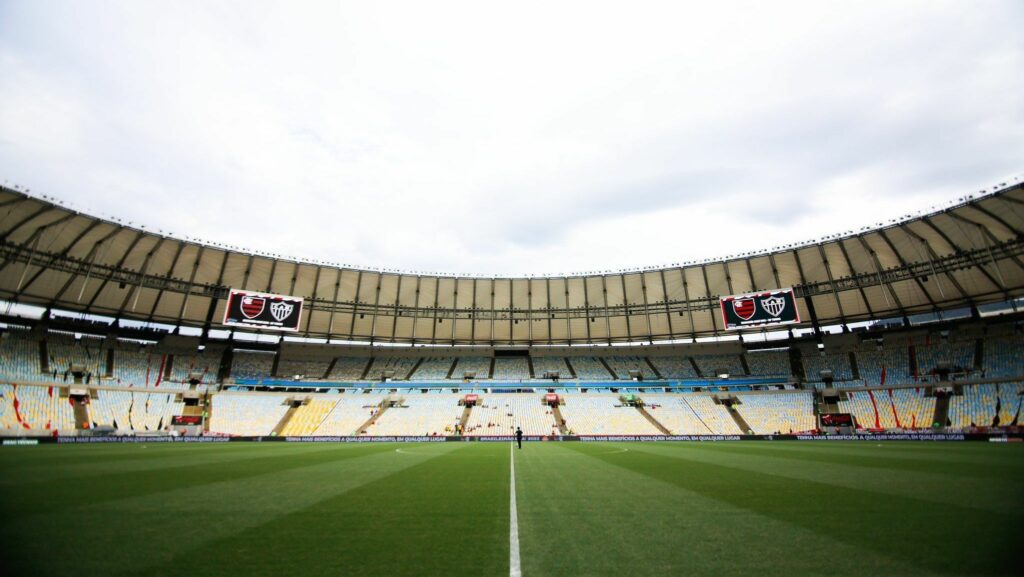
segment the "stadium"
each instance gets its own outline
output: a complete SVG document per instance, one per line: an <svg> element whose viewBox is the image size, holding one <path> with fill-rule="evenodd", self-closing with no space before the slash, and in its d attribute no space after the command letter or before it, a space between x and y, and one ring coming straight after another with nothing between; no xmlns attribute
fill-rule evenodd
<svg viewBox="0 0 1024 577"><path fill-rule="evenodd" d="M95 212L11 184L0 187L0 514L5 574L473 575L1020 575L1024 564L1016 543L1024 513L1024 184L1016 177L867 227L851 222L821 238L716 257L660 266L574 274L449 274L344 265L208 241Z"/></svg>

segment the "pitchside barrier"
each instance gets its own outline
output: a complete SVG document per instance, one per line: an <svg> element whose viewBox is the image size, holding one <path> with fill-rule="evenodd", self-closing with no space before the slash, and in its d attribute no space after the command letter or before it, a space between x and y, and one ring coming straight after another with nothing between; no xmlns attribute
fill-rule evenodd
<svg viewBox="0 0 1024 577"><path fill-rule="evenodd" d="M818 442L841 441L912 441L933 442L958 441L1007 442L1024 442L1024 433L1014 432L1010 433L939 433L929 434L907 433L832 435L679 435L665 436L648 435L556 436L524 436L522 440L533 442L718 442L741 441L803 441ZM427 443L450 442L510 442L515 440L514 436L453 437L413 436L304 436L292 437L284 436L228 437L215 436L153 437L115 436L77 436L48 437L23 437L3 439L2 446L17 446L47 444L150 443L217 443L240 442L299 443Z"/></svg>

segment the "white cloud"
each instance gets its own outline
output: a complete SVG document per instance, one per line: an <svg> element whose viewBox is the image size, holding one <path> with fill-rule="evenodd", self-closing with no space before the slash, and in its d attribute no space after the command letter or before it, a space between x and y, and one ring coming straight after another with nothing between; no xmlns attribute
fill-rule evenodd
<svg viewBox="0 0 1024 577"><path fill-rule="evenodd" d="M1019 171L1024 133L1024 48L1017 32L1024 8L1013 1L985 3L985 9L957 2L779 3L522 3L511 6L476 3L90 3L89 10L64 2L0 3L0 76L9 80L0 100L0 176L88 208L165 230L261 250L353 264L426 271L493 273L552 273L662 264L763 248L853 229L964 194Z"/></svg>

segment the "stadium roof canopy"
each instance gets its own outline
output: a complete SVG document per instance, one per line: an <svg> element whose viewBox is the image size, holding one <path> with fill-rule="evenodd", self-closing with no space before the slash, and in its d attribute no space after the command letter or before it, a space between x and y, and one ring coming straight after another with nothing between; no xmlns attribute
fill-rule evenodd
<svg viewBox="0 0 1024 577"><path fill-rule="evenodd" d="M650 342L725 334L717 297L793 286L803 323L825 325L897 317L1008 300L1024 294L1024 185L1016 184L931 213L893 221L889 225L758 254L675 267L597 275L497 278L436 276L346 268L243 252L166 236L86 214L0 186L0 299L131 320L218 329L230 288L304 297L306 302L298 336L379 343L454 344L538 344Z"/></svg>

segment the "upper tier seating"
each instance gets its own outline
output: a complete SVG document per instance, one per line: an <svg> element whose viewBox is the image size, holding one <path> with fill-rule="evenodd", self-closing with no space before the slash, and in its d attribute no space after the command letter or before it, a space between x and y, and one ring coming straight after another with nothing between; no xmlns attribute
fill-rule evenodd
<svg viewBox="0 0 1024 577"><path fill-rule="evenodd" d="M612 375L599 360L593 357L584 357L572 357L568 359L575 370L577 377L581 380L608 381L613 379Z"/></svg>
<svg viewBox="0 0 1024 577"><path fill-rule="evenodd" d="M462 379L465 372L476 372L476 379L485 379L489 378L491 357L459 357L452 378L457 379Z"/></svg>
<svg viewBox="0 0 1024 577"><path fill-rule="evenodd" d="M820 371L831 370L835 381L844 381L853 379L852 368L849 361L849 356L847 352L819 353L810 352L803 355L802 360L806 381L820 381ZM863 378L863 368L861 368L861 375Z"/></svg>
<svg viewBox="0 0 1024 577"><path fill-rule="evenodd" d="M983 369L985 378L1015 376L1024 376L1024 361L1022 357L1024 353L1024 335L1015 334L1006 336L987 338L984 343Z"/></svg>
<svg viewBox="0 0 1024 577"><path fill-rule="evenodd" d="M498 381L524 381L530 379L529 365L526 357L497 357L495 360L493 380Z"/></svg>
<svg viewBox="0 0 1024 577"><path fill-rule="evenodd" d="M569 380L573 378L566 363L564 357L550 356L533 356L532 361L534 368L534 377L542 380L546 372L559 372L559 380Z"/></svg>
<svg viewBox="0 0 1024 577"><path fill-rule="evenodd" d="M319 360L289 359L281 359L278 366L277 375L282 378L292 378L299 375L308 380L318 380L322 379L329 365L329 361Z"/></svg>
<svg viewBox="0 0 1024 577"><path fill-rule="evenodd" d="M713 378L717 376L722 369L727 370L729 375L733 377L738 376L742 376L746 374L739 355L735 354L724 354L722 355L694 355L692 358L704 378Z"/></svg>
<svg viewBox="0 0 1024 577"><path fill-rule="evenodd" d="M451 357L434 357L424 359L416 370L411 379L415 381L434 381L446 379L455 359Z"/></svg>
<svg viewBox="0 0 1024 577"><path fill-rule="evenodd" d="M152 387L157 385L158 381L162 379L160 373L165 361L165 355L154 352L152 348L138 350L114 349L114 381L118 386L133 387Z"/></svg>
<svg viewBox="0 0 1024 577"><path fill-rule="evenodd" d="M650 359L665 379L691 379L698 378L698 374L694 369L689 357L681 356L670 356L666 357L656 356L650 357Z"/></svg>
<svg viewBox="0 0 1024 577"><path fill-rule="evenodd" d="M203 384L216 384L222 351L217 349L207 348L206 350L193 353L178 353L173 355L173 367L169 381L180 382L186 382L190 375L199 375Z"/></svg>
<svg viewBox="0 0 1024 577"><path fill-rule="evenodd" d="M636 356L610 356L605 359L608 364L612 369L618 379L625 380L632 380L629 371L631 370L640 372L646 380L652 380L656 378L655 374L642 357Z"/></svg>
<svg viewBox="0 0 1024 577"><path fill-rule="evenodd" d="M49 361L51 372L55 370L62 373L72 365L83 365L86 373L91 373L91 381L97 379L106 373L105 368L106 354L102 347L105 339L87 336L77 339L71 334L59 332L50 332L47 336L47 349L50 357Z"/></svg>
<svg viewBox="0 0 1024 577"><path fill-rule="evenodd" d="M751 351L746 353L746 359L750 372L750 376L767 377L791 377L791 367L788 351L782 350L765 350L763 351ZM817 375L813 378L817 379Z"/></svg>
<svg viewBox="0 0 1024 577"><path fill-rule="evenodd" d="M340 381L354 381L360 379L367 366L370 361L370 357L338 357L334 365L327 376L327 380Z"/></svg>
<svg viewBox="0 0 1024 577"><path fill-rule="evenodd" d="M40 352L38 342L29 337L29 331L11 328L0 334L0 373L5 379L16 382L33 381L54 381L52 375L42 375L40 371ZM66 367L60 370L58 380L62 378Z"/></svg>
<svg viewBox="0 0 1024 577"><path fill-rule="evenodd" d="M973 340L961 341L939 342L928 345L916 345L915 352L919 375L926 377L933 375L937 381L936 367L942 362L949 362L953 371L960 373L973 371L975 343Z"/></svg>
<svg viewBox="0 0 1024 577"><path fill-rule="evenodd" d="M371 381L378 381L383 373L389 371L393 371L392 380L405 380L418 361L416 357L376 357L370 371L366 378Z"/></svg>
<svg viewBox="0 0 1024 577"><path fill-rule="evenodd" d="M860 376L868 386L874 386L890 384L908 384L914 382L913 376L910 371L910 365L909 354L907 345L886 345L880 349L858 350L855 354L857 360Z"/></svg>
<svg viewBox="0 0 1024 577"><path fill-rule="evenodd" d="M235 350L233 356L231 371L231 377L237 379L261 379L270 377L275 354L273 352L255 351ZM175 365L179 362L176 358ZM177 365L174 370L177 372Z"/></svg>

